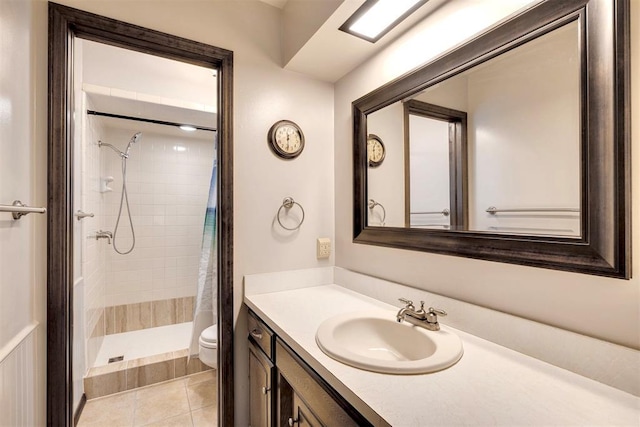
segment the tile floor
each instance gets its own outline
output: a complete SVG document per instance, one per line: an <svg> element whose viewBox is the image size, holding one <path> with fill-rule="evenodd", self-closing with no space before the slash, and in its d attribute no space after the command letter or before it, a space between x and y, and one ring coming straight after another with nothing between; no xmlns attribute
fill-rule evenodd
<svg viewBox="0 0 640 427"><path fill-rule="evenodd" d="M215 370L208 371L134 390L87 401L79 421L78 427L96 427L171 426L188 427L217 426L217 379Z"/></svg>

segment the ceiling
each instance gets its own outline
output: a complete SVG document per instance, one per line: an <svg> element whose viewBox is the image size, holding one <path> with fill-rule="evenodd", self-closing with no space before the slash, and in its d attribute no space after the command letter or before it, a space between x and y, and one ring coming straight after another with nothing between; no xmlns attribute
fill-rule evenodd
<svg viewBox="0 0 640 427"><path fill-rule="evenodd" d="M284 68L306 74L328 82L335 82L385 47L391 42L441 7L447 0L430 0L374 44L341 31L337 30L366 0L321 0L335 4L332 8L325 11L326 15L319 17L316 0L260 0L270 4L284 4L282 13L283 21ZM311 30L290 31L287 29L301 26L300 22L313 26ZM287 46L292 44L296 45L295 52L288 52ZM302 39L291 42L291 37L302 37Z"/></svg>
<svg viewBox="0 0 640 427"><path fill-rule="evenodd" d="M215 128L217 120L214 112L203 110L205 109L190 108L178 103L164 102L156 100L150 102L109 94L97 92L87 85L83 87L87 95L90 109L103 113L120 115L133 118L148 119L211 128Z"/></svg>
<svg viewBox="0 0 640 427"><path fill-rule="evenodd" d="M134 130L146 133L160 134L183 139L206 139L211 140L214 134L210 131L199 130L190 132L186 132L175 126L165 126L155 123L147 123L135 120L137 118L198 126L208 128L216 128L216 113L187 107L169 102L160 103L156 101L148 102L95 91L95 87L85 85L84 90L87 95L88 104L92 110L102 113L114 114L131 118L126 120L101 116L93 116L107 128Z"/></svg>
<svg viewBox="0 0 640 427"><path fill-rule="evenodd" d="M207 68L81 39L75 47L79 53L82 63L75 65L82 71L82 88L87 98L86 108L101 113L123 116L129 118L100 118L107 127L132 127L132 119L136 119L135 128L145 126L145 130L150 131L152 125L144 124L144 119L190 125L207 128L215 128L217 123L216 106L216 98L217 78L214 70ZM175 126L160 126L154 124L155 133L172 132L176 134L183 132L185 137L197 137L199 132L186 133ZM126 63L127 67L119 66Z"/></svg>

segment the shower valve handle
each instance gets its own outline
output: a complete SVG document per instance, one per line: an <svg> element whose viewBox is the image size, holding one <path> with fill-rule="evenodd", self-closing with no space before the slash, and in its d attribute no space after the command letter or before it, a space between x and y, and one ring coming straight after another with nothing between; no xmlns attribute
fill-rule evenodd
<svg viewBox="0 0 640 427"><path fill-rule="evenodd" d="M95 214L91 213L86 213L81 210L78 210L75 214L76 217L78 221L84 218L89 217L93 218Z"/></svg>

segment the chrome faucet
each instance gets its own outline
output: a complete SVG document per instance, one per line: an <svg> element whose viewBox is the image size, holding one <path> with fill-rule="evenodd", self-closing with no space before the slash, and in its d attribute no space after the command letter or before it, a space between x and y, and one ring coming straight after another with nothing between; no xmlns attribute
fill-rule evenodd
<svg viewBox="0 0 640 427"><path fill-rule="evenodd" d="M443 310L429 307L427 311L424 310L424 301L421 301L421 306L419 310L416 310L412 301L402 298L398 299L405 304L405 307L401 308L397 314L397 321L401 322L405 320L412 324L432 331L436 331L440 330L437 315L444 316L448 314Z"/></svg>
<svg viewBox="0 0 640 427"><path fill-rule="evenodd" d="M108 240L108 244L111 244L111 242L113 238L113 234L111 231L107 231L99 230L96 234L95 236L96 240L103 238L105 238Z"/></svg>

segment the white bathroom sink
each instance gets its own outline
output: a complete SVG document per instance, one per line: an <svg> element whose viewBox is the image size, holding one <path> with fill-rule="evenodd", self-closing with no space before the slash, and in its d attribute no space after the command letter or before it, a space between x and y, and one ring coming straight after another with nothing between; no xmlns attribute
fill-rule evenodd
<svg viewBox="0 0 640 427"><path fill-rule="evenodd" d="M383 373L398 374L416 374L433 372L445 369L453 365L462 357L463 351L461 340L458 336L447 330L431 331L405 322L397 323L396 314L391 312L372 311L341 314L325 320L319 327L316 334L316 341L320 349L331 358L360 369Z"/></svg>

